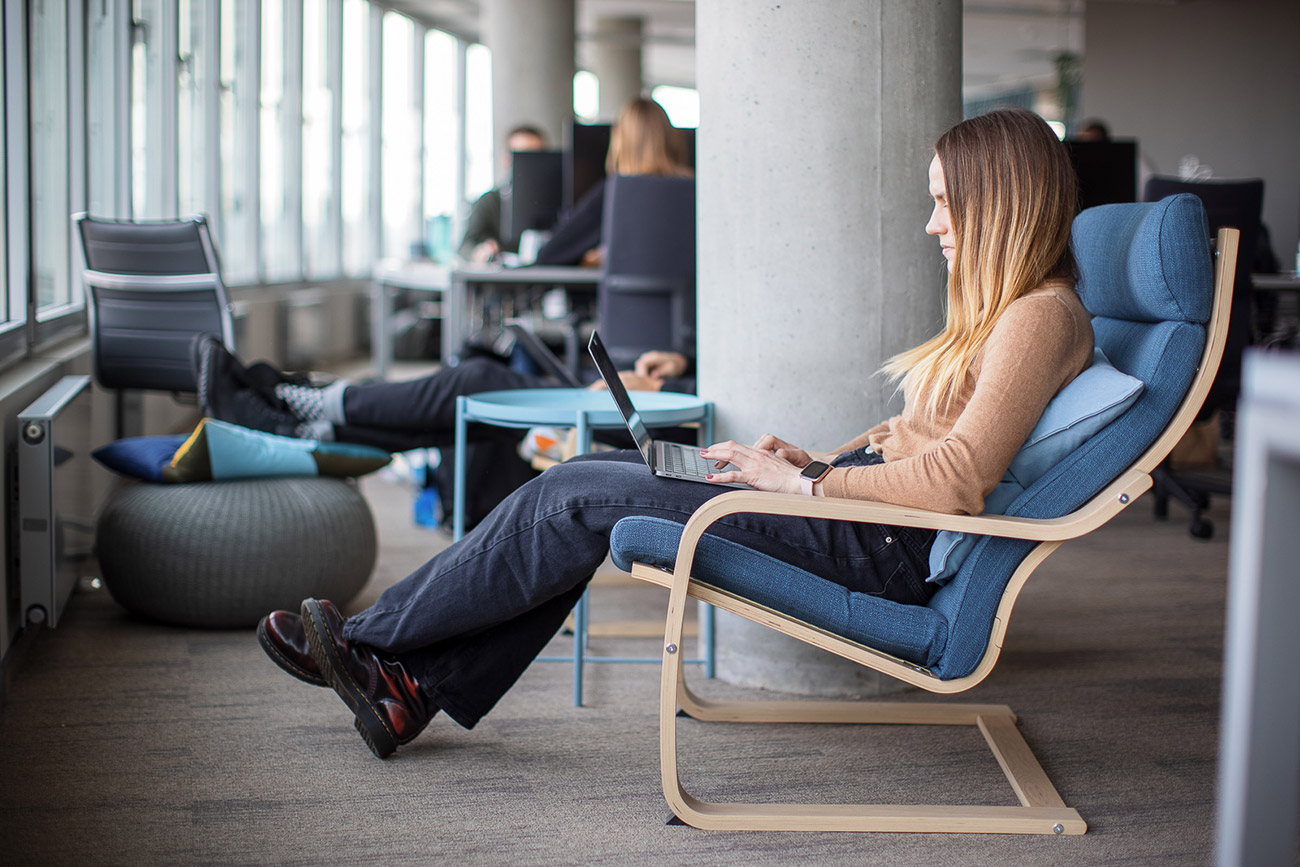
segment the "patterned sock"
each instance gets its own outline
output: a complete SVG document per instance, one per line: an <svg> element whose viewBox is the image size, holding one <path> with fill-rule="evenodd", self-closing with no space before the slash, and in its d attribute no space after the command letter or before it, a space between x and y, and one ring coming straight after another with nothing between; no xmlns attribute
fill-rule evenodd
<svg viewBox="0 0 1300 867"><path fill-rule="evenodd" d="M302 422L295 428L294 435L299 438L310 439L320 442L331 442L335 439L333 423L322 419L310 422Z"/></svg>
<svg viewBox="0 0 1300 867"><path fill-rule="evenodd" d="M304 422L316 421L322 417L324 403L320 389L308 386L301 386L282 383L275 386L274 392L276 396L285 402L291 412L299 419Z"/></svg>

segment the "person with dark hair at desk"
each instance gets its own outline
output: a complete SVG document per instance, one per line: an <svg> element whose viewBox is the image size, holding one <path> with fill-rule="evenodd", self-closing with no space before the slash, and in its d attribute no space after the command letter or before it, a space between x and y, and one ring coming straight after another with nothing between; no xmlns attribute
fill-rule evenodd
<svg viewBox="0 0 1300 867"><path fill-rule="evenodd" d="M459 252L460 258L477 263L486 263L503 251L501 238L502 200L502 191L499 185L486 192L476 201L471 210ZM519 125L510 130L506 137L506 147L502 161L504 174L508 177L512 152L545 150L547 143L546 138L540 129L531 125Z"/></svg>
<svg viewBox="0 0 1300 867"><path fill-rule="evenodd" d="M648 175L689 178L693 173L687 163L685 140L659 104L650 99L637 98L624 107L612 129L606 164L607 175ZM535 264L600 266L605 179L590 189L575 206L562 214L547 243L538 252Z"/></svg>

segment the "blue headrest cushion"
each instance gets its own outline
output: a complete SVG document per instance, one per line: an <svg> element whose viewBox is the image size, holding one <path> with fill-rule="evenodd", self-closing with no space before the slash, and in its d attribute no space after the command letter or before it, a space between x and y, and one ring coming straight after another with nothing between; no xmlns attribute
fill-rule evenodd
<svg viewBox="0 0 1300 867"><path fill-rule="evenodd" d="M1207 244L1208 229L1203 206L1196 196L1184 193L1152 203L1097 206L1084 211L1075 218L1072 242L1080 270L1079 297L1091 315L1141 322L1180 321L1207 323L1211 312L1213 273Z"/></svg>

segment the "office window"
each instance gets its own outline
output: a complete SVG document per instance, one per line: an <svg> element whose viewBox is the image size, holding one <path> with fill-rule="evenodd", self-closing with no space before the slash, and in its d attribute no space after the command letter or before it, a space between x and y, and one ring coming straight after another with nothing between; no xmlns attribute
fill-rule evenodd
<svg viewBox="0 0 1300 867"><path fill-rule="evenodd" d="M179 215L203 214L216 221L218 170L219 163L217 125L218 59L215 55L218 41L212 25L216 20L210 0L180 0L178 7L177 114L177 191Z"/></svg>
<svg viewBox="0 0 1300 867"><path fill-rule="evenodd" d="M29 4L29 129L32 270L38 315L72 304L70 272L70 241L69 138L68 5L62 0L44 0Z"/></svg>
<svg viewBox="0 0 1300 867"><path fill-rule="evenodd" d="M369 65L369 7L366 0L345 0L343 38L342 165L342 186L340 192L343 229L343 269L348 274L365 274L370 268L369 200L370 196L369 161L369 108L371 99Z"/></svg>
<svg viewBox="0 0 1300 867"><path fill-rule="evenodd" d="M261 45L260 114L260 209L263 259L262 276L270 281L291 279L297 276L297 263L292 260L293 249L290 242L288 220L298 218L286 210L285 143L283 131L286 91L284 0L263 0L261 10Z"/></svg>
<svg viewBox="0 0 1300 867"><path fill-rule="evenodd" d="M466 169L465 194L471 202L495 185L494 150L491 53L487 47L477 43L469 46L466 53Z"/></svg>
<svg viewBox="0 0 1300 867"><path fill-rule="evenodd" d="M595 123L599 113L599 79L594 73L584 70L580 70L575 73L573 85L573 103L574 113L577 119L585 123Z"/></svg>
<svg viewBox="0 0 1300 867"><path fill-rule="evenodd" d="M335 137L335 91L331 84L331 63L341 62L341 58L331 58L329 54L329 24L326 0L307 0L303 8L302 181L302 210L305 276L316 278L337 276L341 268L340 252L334 239L332 214L337 202L335 163L337 152Z"/></svg>
<svg viewBox="0 0 1300 867"><path fill-rule="evenodd" d="M698 128L700 111L698 92L694 89L662 85L652 88L651 97L662 106L674 126L681 128Z"/></svg>
<svg viewBox="0 0 1300 867"><path fill-rule="evenodd" d="M258 278L258 216L255 211L258 171L258 69L260 62L257 19L254 15L255 4L249 0L223 0L221 7L219 134L221 172L218 227L224 280L229 284L253 284Z"/></svg>
<svg viewBox="0 0 1300 867"><path fill-rule="evenodd" d="M178 58L177 67L178 83L177 98L178 192L179 214L186 215L202 211L202 198L204 146L201 135L201 99L198 69L201 58L196 56L201 35L196 32L196 15L202 11L197 9L195 0L180 0L178 7Z"/></svg>
<svg viewBox="0 0 1300 867"><path fill-rule="evenodd" d="M460 120L456 109L459 85L457 39L444 32L430 29L425 36L424 138L425 142L424 178L424 215L429 254L440 261L448 261L455 251L459 241L456 218L460 144Z"/></svg>
<svg viewBox="0 0 1300 867"><path fill-rule="evenodd" d="M383 15L383 45L381 150L383 242L382 256L388 258L409 258L413 245L422 243L420 192L420 105L416 102L415 28L411 19L391 11Z"/></svg>

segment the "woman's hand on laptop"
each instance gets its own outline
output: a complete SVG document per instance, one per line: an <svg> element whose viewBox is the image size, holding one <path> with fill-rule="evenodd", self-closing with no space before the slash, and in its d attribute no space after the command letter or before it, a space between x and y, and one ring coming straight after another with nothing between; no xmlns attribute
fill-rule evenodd
<svg viewBox="0 0 1300 867"><path fill-rule="evenodd" d="M701 451L702 457L716 461L715 466L720 469L730 463L739 469L710 474L707 478L710 482L721 483L742 482L757 490L798 494L802 492L800 477L800 467L770 451L728 441L709 446Z"/></svg>

